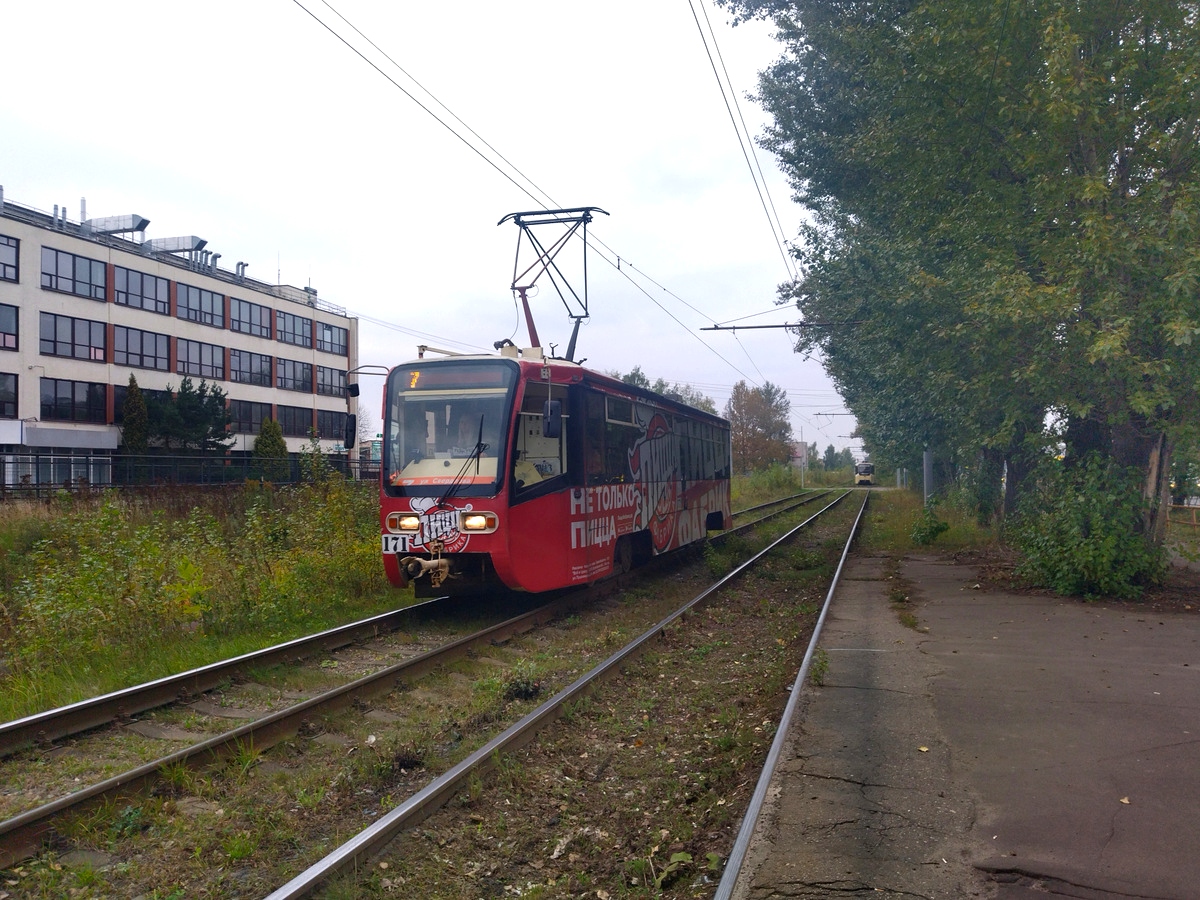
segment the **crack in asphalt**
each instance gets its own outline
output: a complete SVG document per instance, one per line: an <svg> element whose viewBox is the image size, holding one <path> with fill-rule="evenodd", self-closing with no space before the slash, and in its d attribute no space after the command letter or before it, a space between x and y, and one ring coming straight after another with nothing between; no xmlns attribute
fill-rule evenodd
<svg viewBox="0 0 1200 900"><path fill-rule="evenodd" d="M902 898L915 898L915 900L932 900L929 895L886 886L873 885L857 880L839 880L837 881L790 881L781 883L770 896L778 896L802 898L809 897L825 897L835 892L838 896L870 895L877 897L881 895ZM787 888L799 889L802 893L782 892Z"/></svg>
<svg viewBox="0 0 1200 900"><path fill-rule="evenodd" d="M1051 895L1075 897L1079 895L1065 893L1066 890L1083 890L1104 898L1129 898L1129 900L1175 900L1169 895L1133 894L1111 890L1038 873L1034 870L1017 867L1003 867L980 864L974 868L984 873L990 880L998 883L1015 884L1026 883L1026 885Z"/></svg>

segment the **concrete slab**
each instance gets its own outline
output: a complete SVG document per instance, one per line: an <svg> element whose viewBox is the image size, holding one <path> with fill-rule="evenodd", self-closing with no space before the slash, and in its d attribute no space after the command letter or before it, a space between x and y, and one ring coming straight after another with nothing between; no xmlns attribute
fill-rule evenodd
<svg viewBox="0 0 1200 900"><path fill-rule="evenodd" d="M980 797L979 817L972 831L972 860L984 870L1013 873L1018 883L1057 882L1059 891L1087 890L1066 896L1189 898L1200 896L1200 831L1193 820L1200 803L1200 623L1196 616L1112 609L1059 598L974 591L969 570L928 560L912 560L903 569L923 597L919 617L930 630L920 649L942 668L931 684L934 706L964 776Z"/></svg>
<svg viewBox="0 0 1200 900"><path fill-rule="evenodd" d="M823 687L808 690L801 720L781 758L766 811L734 896L740 898L818 898L862 895L883 898L968 898L988 895L985 878L971 866L964 851L976 810L969 787L957 776L952 753L930 701L928 683L940 672L937 662L918 652L919 633L901 625L890 605L882 559L857 557L850 561L824 629L820 645L829 663Z"/></svg>
<svg viewBox="0 0 1200 900"><path fill-rule="evenodd" d="M1088 605L1078 601L977 589L974 568L927 557L905 560L901 573L917 602L918 631L901 625L888 600L888 584L880 559L852 560L820 642L830 663L823 688L807 690L805 708L773 783L772 797L734 896L742 898L847 896L952 898L980 896L1016 900L1061 896L1097 900L1140 898L1171 900L1200 897L1200 857L1194 817L1200 794L1200 617Z"/></svg>

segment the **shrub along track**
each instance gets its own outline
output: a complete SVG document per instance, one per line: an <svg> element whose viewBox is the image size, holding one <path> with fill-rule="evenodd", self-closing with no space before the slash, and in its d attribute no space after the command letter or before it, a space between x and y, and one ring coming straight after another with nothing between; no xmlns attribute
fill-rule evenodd
<svg viewBox="0 0 1200 900"><path fill-rule="evenodd" d="M410 630L429 620L447 616L461 616L460 606L432 600L226 660L129 688L0 724L0 760L35 744L45 749L52 742L178 702L185 703L211 691L220 691L232 683L246 678L248 672L262 671L278 664L288 664L373 639L390 632ZM798 500L805 503L822 495L806 492L736 511L733 517L745 520L749 514ZM509 597L505 606L528 606L529 596L521 596L516 604L517 597ZM485 600L474 603L493 612L496 607Z"/></svg>
<svg viewBox="0 0 1200 900"><path fill-rule="evenodd" d="M219 793L217 773L195 773L186 762L197 757L197 751L179 750L162 762L160 737L172 740L196 739L196 732L220 731L222 726L213 725L224 715L237 714L244 707L258 707L259 716L265 707L294 702L296 694L312 695L319 691L312 673L332 674L343 682L361 671L379 667L397 654L413 656L434 639L423 634L415 645L413 635L403 631L398 637L344 650L334 660L327 654L303 674L294 670L284 673L251 672L252 682L236 685L230 684L195 707L177 707L152 716L143 716L139 730L156 737L127 736L131 743L119 750L103 748L106 734L125 733L125 728L96 732L57 748L28 751L5 762L5 797L0 799L0 809L10 816L12 805L29 805L29 799L72 791L102 798L101 810L77 818L67 832L93 839L104 831L103 822L116 815L119 838L125 839L155 818L142 805L125 806L114 797L120 790L165 776L171 789L159 795L184 792ZM272 714L262 737L255 738L250 725L210 738L199 750L209 758L223 757L236 779L246 780L247 773L273 770L270 760L258 765L264 746L294 734L299 728L313 743L331 745L334 757L341 749L353 754L355 748L334 733L320 719L333 713L322 713L312 701L306 709ZM31 816L35 820L25 838L43 833L46 825L71 805L66 798L52 804L56 809L41 808L43 816ZM80 792L78 787L135 763L142 763L142 772L125 772L111 777L106 787ZM409 760L419 767L428 751L418 740L407 749L401 748L393 760ZM180 809L186 812L203 812L209 804L181 799ZM84 853L84 867L109 864L106 858ZM242 840L229 840L228 858L240 858ZM26 874L39 868L37 864L16 870L17 876L7 880L22 883ZM298 795L301 810L314 795L301 790ZM327 635L322 640L334 647L347 641ZM99 842L113 848L125 841L108 839ZM342 691L342 706L354 691ZM533 625L510 626L509 633ZM83 840L84 844L97 844L96 840ZM395 685L398 675L385 684ZM539 620L551 618L543 611ZM365 708L362 698L354 702ZM27 885L35 887L40 878ZM18 829L10 829L9 839ZM291 647L292 657L299 651ZM372 629L382 630L377 622Z"/></svg>

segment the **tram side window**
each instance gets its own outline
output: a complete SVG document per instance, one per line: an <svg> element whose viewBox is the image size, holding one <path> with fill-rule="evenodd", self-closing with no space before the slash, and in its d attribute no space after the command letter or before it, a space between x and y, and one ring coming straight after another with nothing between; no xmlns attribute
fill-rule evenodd
<svg viewBox="0 0 1200 900"><path fill-rule="evenodd" d="M513 471L514 484L518 490L530 489L549 479L565 474L569 469L566 451L571 418L566 414L567 405L566 386L537 382L528 382L519 412ZM549 400L558 401L561 414L561 429L556 437L547 436L544 429L546 405Z"/></svg>
<svg viewBox="0 0 1200 900"><path fill-rule="evenodd" d="M630 456L641 432L634 420L633 402L595 392L588 392L586 404L585 442L585 480L587 484L605 484L620 483L630 479Z"/></svg>

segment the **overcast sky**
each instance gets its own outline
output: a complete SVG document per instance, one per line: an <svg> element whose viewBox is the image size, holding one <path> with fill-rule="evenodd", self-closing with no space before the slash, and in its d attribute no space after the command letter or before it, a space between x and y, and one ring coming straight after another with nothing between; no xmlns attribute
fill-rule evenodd
<svg viewBox="0 0 1200 900"><path fill-rule="evenodd" d="M650 377L693 384L723 408L736 381L772 382L788 391L797 439L859 450L850 419L818 362L796 356L784 331L700 332L713 323L772 324L798 320L794 307L773 308L777 288L790 274L747 165L692 12L708 22L751 135L760 134L765 117L745 96L779 49L761 22L730 28L723 10L696 0L610 0L600 5L561 0L461 0L452 4L392 0L246 0L94 2L47 0L8 5L0 43L0 180L7 200L48 211L58 203L77 221L83 197L90 217L137 213L150 219L147 238L196 234L230 271L241 260L259 281L307 286L360 319L360 363L390 366L414 357L417 343L488 352L497 339L529 343L511 293L518 230L502 216L547 205L601 207L589 235L603 243L588 259L589 321L582 327L577 354L596 370L628 372L636 364ZM565 351L572 322L548 282L531 302L542 343ZM772 156L759 149L757 157L786 240L795 235L801 214ZM581 247L576 241L558 258L577 289L582 290ZM380 378L363 377L365 403L378 428ZM360 57L321 22L363 53Z"/></svg>

